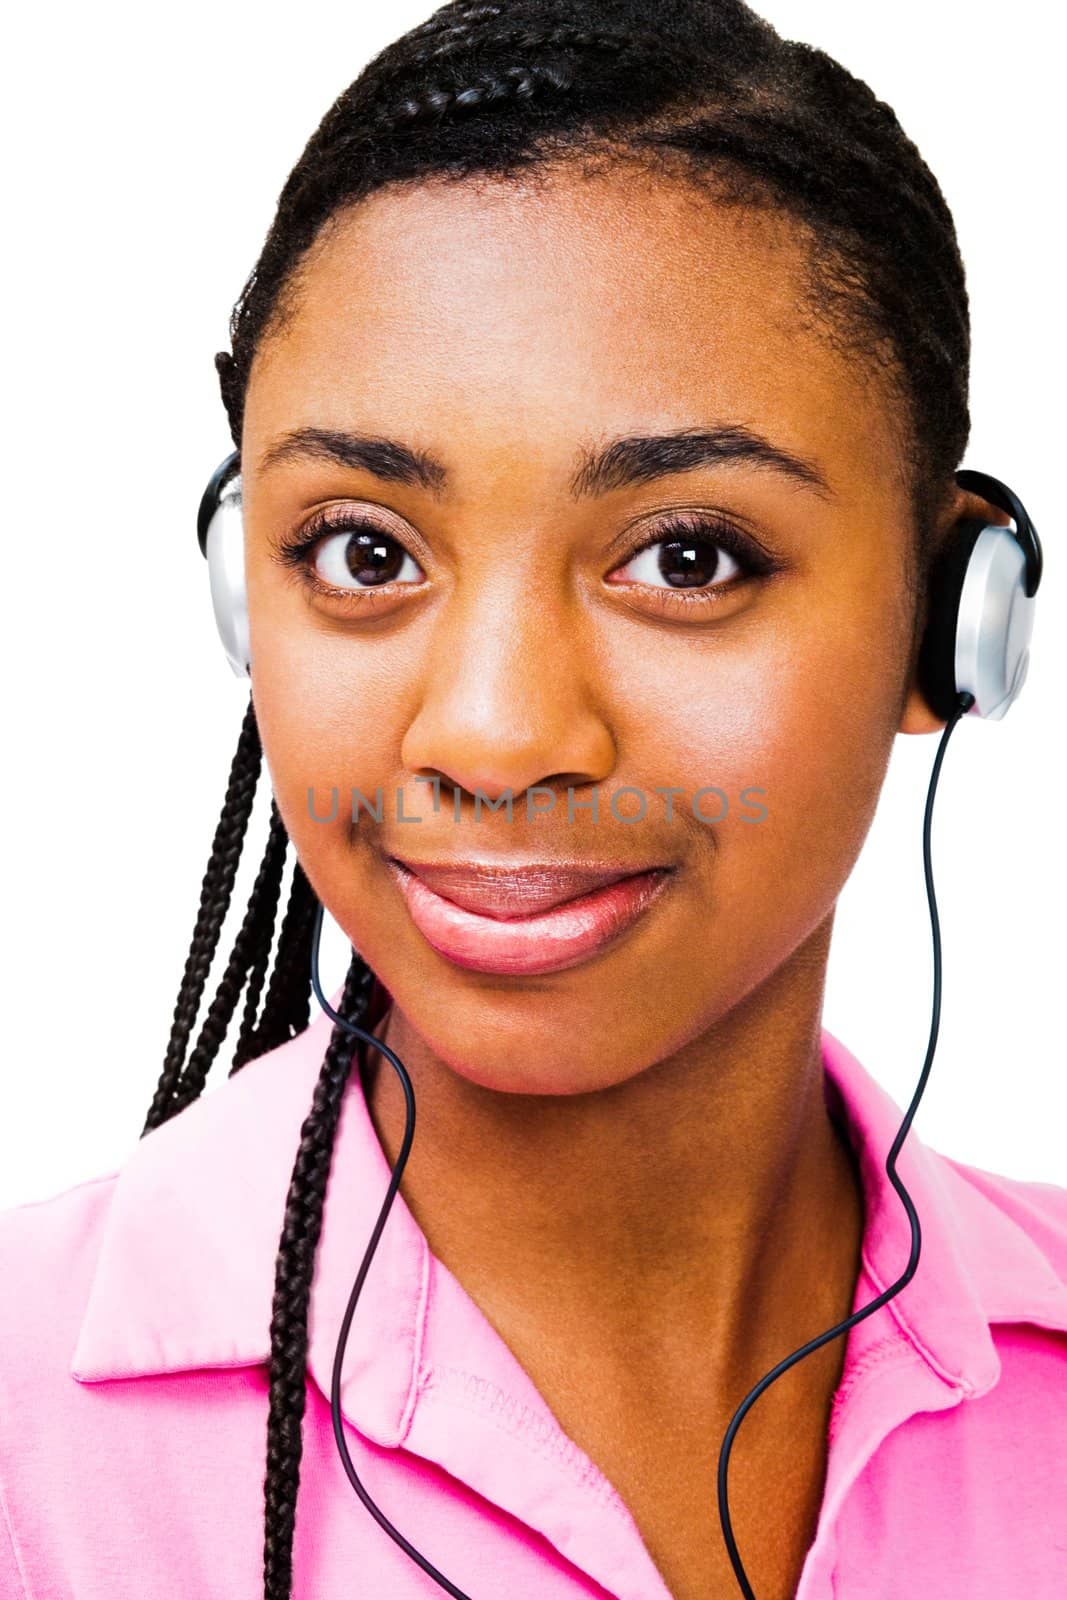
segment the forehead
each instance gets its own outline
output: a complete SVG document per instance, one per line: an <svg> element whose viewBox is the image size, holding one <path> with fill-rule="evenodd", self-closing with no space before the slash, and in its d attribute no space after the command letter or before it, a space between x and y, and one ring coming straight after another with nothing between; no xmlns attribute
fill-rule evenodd
<svg viewBox="0 0 1067 1600"><path fill-rule="evenodd" d="M331 219L301 264L281 324L257 350L246 397L244 462L255 462L257 446L281 430L301 426L407 428L425 442L457 440L469 451L488 438L573 452L574 442L617 429L737 421L774 431L775 442L818 458L839 476L893 452L894 406L862 361L834 346L810 311L808 251L802 231L782 212L719 203L695 189L621 165L593 176L559 171L513 180L433 180L383 189Z"/></svg>

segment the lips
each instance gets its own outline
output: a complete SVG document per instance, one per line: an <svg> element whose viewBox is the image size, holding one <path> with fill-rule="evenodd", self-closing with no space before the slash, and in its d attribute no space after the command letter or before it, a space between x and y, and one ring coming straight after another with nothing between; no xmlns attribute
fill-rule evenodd
<svg viewBox="0 0 1067 1600"><path fill-rule="evenodd" d="M484 863L413 863L389 857L389 865L415 926L437 952L462 968L505 975L536 974L561 970L589 958L632 926L662 890L673 869L663 866L536 864L506 866Z"/></svg>
<svg viewBox="0 0 1067 1600"><path fill-rule="evenodd" d="M512 867L488 863L428 864L404 861L394 858L438 895L464 909L486 917L504 919L535 915L621 880L651 869L639 865L588 867L563 864L541 863Z"/></svg>

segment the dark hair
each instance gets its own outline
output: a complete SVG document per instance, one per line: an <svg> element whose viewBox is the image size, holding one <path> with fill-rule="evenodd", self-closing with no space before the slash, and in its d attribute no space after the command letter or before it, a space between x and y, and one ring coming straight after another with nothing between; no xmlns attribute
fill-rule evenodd
<svg viewBox="0 0 1067 1600"><path fill-rule="evenodd" d="M305 256L328 221L385 185L486 175L503 178L569 161L585 172L625 160L707 189L718 202L769 208L791 219L809 249L811 314L836 346L855 352L886 383L909 482L917 552L931 552L935 521L968 438L969 321L965 280L952 219L938 184L888 106L836 61L808 44L787 41L739 0L514 0L505 4L451 3L380 52L328 110L286 182L260 256L232 310L231 349L214 357L234 445L240 450L245 395L254 354L295 310ZM232 892L262 759L253 706L249 703L209 864L162 1073L144 1132L171 1118L199 1095L245 987L247 995L231 1071L305 1029L309 1018L309 964L315 897L298 860L294 861L289 898L263 1003L288 838L272 801L269 840L234 948L191 1055L189 1042ZM305 1385L309 1291L340 1107L352 1064L352 1039L335 1024L294 1166L277 1262L271 1333L264 1570L266 1600L289 1598ZM342 1000L342 1014L367 1026L384 993L354 951Z"/></svg>

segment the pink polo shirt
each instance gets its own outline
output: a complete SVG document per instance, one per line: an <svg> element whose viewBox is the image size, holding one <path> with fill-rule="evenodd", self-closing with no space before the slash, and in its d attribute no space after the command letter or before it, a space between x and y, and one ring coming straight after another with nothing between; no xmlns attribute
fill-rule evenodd
<svg viewBox="0 0 1067 1600"><path fill-rule="evenodd" d="M307 1031L223 1080L175 1119L138 1141L118 1171L0 1214L0 1593L4 1600L251 1600L261 1593L269 1327L276 1255L289 1176L331 1027L321 1012ZM817 1531L805 1561L796 1600L1064 1600L1067 1579L1067 1188L994 1176L924 1148L912 1127L898 1163L924 1230L918 1274L896 1298L850 1331L829 1429L827 1473ZM357 1472L388 1518L472 1600L670 1599L668 1590L614 1486L559 1426L530 1378L428 1243L398 1193L353 1318L341 1391L346 1438ZM390 1176L354 1068L346 1096L329 1182L310 1313L309 1377L294 1550L296 1600L421 1600L444 1593L381 1529L350 1487L333 1436L329 1394L336 1335ZM868 1213L856 1309L897 1279L909 1256L908 1220L883 1166L903 1113L838 1040L822 1032L825 1092L859 1156ZM708 1516L714 1518L718 1439L707 1441Z"/></svg>

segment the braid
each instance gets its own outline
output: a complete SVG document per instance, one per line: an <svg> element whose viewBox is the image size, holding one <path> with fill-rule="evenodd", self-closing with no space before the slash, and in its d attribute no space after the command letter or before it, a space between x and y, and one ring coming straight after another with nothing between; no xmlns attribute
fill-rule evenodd
<svg viewBox="0 0 1067 1600"><path fill-rule="evenodd" d="M490 44L494 50L503 48L532 53L543 50L603 50L611 52L634 51L643 48L652 51L663 50L663 37L650 32L604 33L573 25L544 29L519 28L513 27L485 34L481 41L483 45ZM448 56L464 43L469 29L454 30L441 41L420 52L413 52L406 60L407 67L419 67Z"/></svg>
<svg viewBox="0 0 1067 1600"><path fill-rule="evenodd" d="M175 1089L172 1115L177 1113L201 1094L211 1065L219 1051L246 981L249 985L244 1026L237 1050L254 1023L255 1012L269 958L288 840L288 836L272 798L269 838L243 921L226 968L180 1082Z"/></svg>
<svg viewBox="0 0 1067 1600"><path fill-rule="evenodd" d="M198 916L174 1012L171 1033L159 1082L142 1131L146 1133L163 1122L177 1109L173 1101L193 1027L231 897L262 762L262 750L251 698L244 718L221 813L203 882Z"/></svg>
<svg viewBox="0 0 1067 1600"><path fill-rule="evenodd" d="M401 101L394 110L381 113L377 119L374 136L402 125L436 119L452 108L461 109L474 108L510 97L525 98L533 94L539 84L559 89L569 88L573 80L567 71L553 64L525 66L505 66L495 73L485 73L473 79L464 80L464 87L430 87L419 97Z"/></svg>
<svg viewBox="0 0 1067 1600"><path fill-rule="evenodd" d="M354 1039L335 1023L315 1091L312 1108L303 1125L287 1198L276 1272L271 1327L270 1389L266 1458L265 1495L264 1600L289 1600L292 1582L292 1556L306 1391L309 1299L326 1189L343 1098L353 1063ZM366 1012L374 975L354 952L346 981L339 1014L359 1023Z"/></svg>
<svg viewBox="0 0 1067 1600"><path fill-rule="evenodd" d="M289 901L279 935L276 957L261 1016L254 1036L235 1052L231 1075L255 1055L267 1052L307 1027L310 1016L310 959L314 919L317 901L298 859L294 864Z"/></svg>
<svg viewBox="0 0 1067 1600"><path fill-rule="evenodd" d="M437 120L446 113L478 108L511 98L527 99L539 89L569 90L574 84L579 65L533 61L526 65L507 65L479 74L457 69L456 83L423 85L417 95L407 97L392 107L378 111L372 128L353 131L343 143L347 150L355 143L374 143L386 133L406 125ZM653 33L601 34L576 26L561 26L544 30L510 28L493 34L484 41L496 49L509 49L517 53L602 51L634 55L642 51L663 53L663 39ZM449 55L463 39L452 38L416 55L408 64L421 66Z"/></svg>
<svg viewBox="0 0 1067 1600"><path fill-rule="evenodd" d="M269 839L261 871L262 886L256 882L264 897L264 912L248 977L248 984L242 1021L234 1059L242 1062L255 1053L251 1046L256 1034L257 1012L269 964L288 841L288 836L276 804L272 798Z"/></svg>
<svg viewBox="0 0 1067 1600"><path fill-rule="evenodd" d="M887 378L904 458L909 468L917 548L929 554L933 520L968 440L969 306L953 220L938 183L888 105L824 51L784 39L741 0L512 0L506 5L458 0L380 51L326 112L284 184L262 251L232 308L229 349L214 359L233 442L239 451L248 378L255 353L287 317L305 256L328 220L388 185L486 174L506 180L526 168L594 157L643 162L653 173L705 187L716 202L774 208L796 223L809 249L808 307L827 336ZM250 988L231 1072L308 1026L310 946L316 899L298 861L261 1016L254 1018L269 962L284 848L281 820L272 812L271 839L229 967L180 1087L181 1065L230 893L261 755L250 706L215 842L164 1068L145 1131L195 1097L237 1003L242 973L251 968ZM304 1407L308 1301L334 1139L352 1056L351 1039L335 1026L294 1166L276 1269L271 1358L264 1570L266 1600L289 1600ZM341 1004L344 1016L375 1021L389 998L354 954Z"/></svg>
<svg viewBox="0 0 1067 1600"><path fill-rule="evenodd" d="M168 1067L176 1059L179 1067L160 1083L144 1132L175 1115L199 1096L234 1013L247 973L249 990L232 1072L252 1057L294 1036L308 1025L311 943L317 899L297 860L266 1001L257 1026L255 1015L269 960L289 836L272 797L268 841L233 950L183 1074L173 1051L179 1017L183 1027L182 1050L187 1043L232 890L262 755L252 704L245 716L207 872L197 927L179 1001ZM308 1305L330 1163L353 1053L353 1039L335 1024L310 1113L304 1123L289 1190L278 1258L271 1330L270 1396L267 1429L264 1570L266 1596L290 1597L292 1555L304 1412ZM373 1025L372 1002L379 998L374 974L353 951L340 1008L344 1018Z"/></svg>

